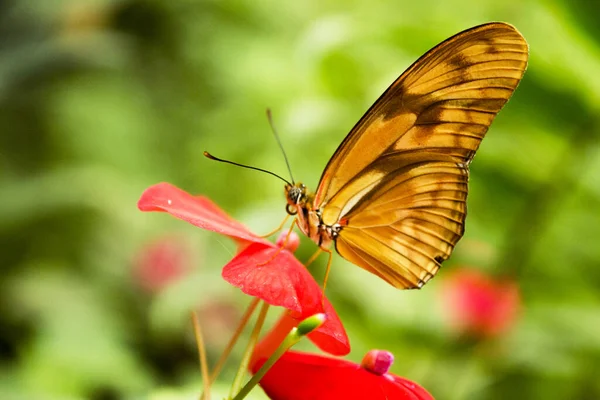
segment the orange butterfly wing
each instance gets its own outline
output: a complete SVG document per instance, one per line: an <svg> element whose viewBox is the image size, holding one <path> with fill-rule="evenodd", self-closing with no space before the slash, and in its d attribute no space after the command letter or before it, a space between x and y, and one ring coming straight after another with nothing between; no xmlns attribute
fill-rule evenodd
<svg viewBox="0 0 600 400"><path fill-rule="evenodd" d="M436 273L442 261L447 259L465 230L468 166L493 119L513 93L525 72L528 56L527 42L514 27L504 23L491 23L469 29L446 40L420 58L391 85L349 133L327 165L314 198L313 208L321 211L323 224L330 226L339 223L342 227L336 239L336 249L343 257L400 288L420 287Z"/></svg>

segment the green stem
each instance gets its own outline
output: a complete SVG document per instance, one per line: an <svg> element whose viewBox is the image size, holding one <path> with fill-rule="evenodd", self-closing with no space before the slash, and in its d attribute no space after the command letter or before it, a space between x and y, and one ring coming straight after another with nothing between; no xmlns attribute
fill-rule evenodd
<svg viewBox="0 0 600 400"><path fill-rule="evenodd" d="M202 333L200 322L196 312L192 312L192 319L197 346L200 364L201 373L203 384L205 396L204 397L204 393L200 398L200 400L210 400L210 394L209 394L211 382L210 382L208 374L208 367L206 353L206 349Z"/></svg>
<svg viewBox="0 0 600 400"><path fill-rule="evenodd" d="M263 302L259 315L247 346L230 391L229 398L231 399L234 393L239 391L246 373L247 368L255 346L257 341L269 308L269 303Z"/></svg>
<svg viewBox="0 0 600 400"><path fill-rule="evenodd" d="M307 318L300 323L297 328L293 328L283 341L265 363L261 367L259 370L251 379L232 400L241 400L245 398L256 385L257 385L267 372L284 353L297 343L305 336L321 326L325 320L325 314L316 314Z"/></svg>
<svg viewBox="0 0 600 400"><path fill-rule="evenodd" d="M248 308L244 314L237 328L218 361L217 362L210 376L209 380L210 384L214 383L232 350L237 341L241 335L244 329L255 310L260 300L257 298L253 299ZM200 396L200 400L206 400L208 395L205 390Z"/></svg>
<svg viewBox="0 0 600 400"><path fill-rule="evenodd" d="M212 373L210 378L212 383L215 381L232 349L235 344L239 338L248 321L254 312L260 300L256 297L251 303L243 316L241 321L230 341L227 346L221 357L218 361Z"/></svg>

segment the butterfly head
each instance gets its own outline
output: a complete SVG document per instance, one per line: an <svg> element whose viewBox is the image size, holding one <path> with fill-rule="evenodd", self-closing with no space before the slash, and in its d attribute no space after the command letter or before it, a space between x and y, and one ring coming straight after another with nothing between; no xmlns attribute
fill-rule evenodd
<svg viewBox="0 0 600 400"><path fill-rule="evenodd" d="M301 183L296 183L292 184L285 184L286 199L287 201L286 210L288 214L293 215L297 214L298 208L305 207L309 199L308 193L307 189L305 185Z"/></svg>

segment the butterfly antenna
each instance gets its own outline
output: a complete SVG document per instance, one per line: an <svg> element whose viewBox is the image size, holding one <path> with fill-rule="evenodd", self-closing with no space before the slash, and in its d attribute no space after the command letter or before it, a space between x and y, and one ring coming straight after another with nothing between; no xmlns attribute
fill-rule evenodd
<svg viewBox="0 0 600 400"><path fill-rule="evenodd" d="M274 124L271 111L268 107L265 113L267 113L267 117L273 133L278 144L283 154L292 182L293 183L295 183L292 173L288 158L281 141Z"/></svg>
<svg viewBox="0 0 600 400"><path fill-rule="evenodd" d="M285 179L278 175L270 171L256 167L254 167L234 162L231 161L218 158L206 151L203 152L203 153L205 157L209 158L209 159L225 163L230 164L244 168L255 170L267 173L280 179L289 185L293 185Z"/></svg>

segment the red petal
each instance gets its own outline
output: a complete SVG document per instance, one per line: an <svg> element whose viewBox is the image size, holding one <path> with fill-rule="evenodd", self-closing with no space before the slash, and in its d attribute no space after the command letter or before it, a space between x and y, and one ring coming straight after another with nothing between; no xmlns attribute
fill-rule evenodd
<svg viewBox="0 0 600 400"><path fill-rule="evenodd" d="M306 277L302 272L306 270L293 255L270 244L253 243L231 260L222 270L222 276L226 281L242 290L246 294L257 297L272 305L281 306L299 313L303 312L299 297L299 293L304 291L307 284Z"/></svg>
<svg viewBox="0 0 600 400"><path fill-rule="evenodd" d="M394 380L398 385L401 385L410 390L416 395L418 400L424 400L433 399L432 395L426 390L421 386L405 378L390 374Z"/></svg>
<svg viewBox="0 0 600 400"><path fill-rule="evenodd" d="M348 337L342 323L329 300L325 297L325 310L322 309L320 299L317 307L312 310L310 308L304 312L301 318L296 319L298 323L310 316L320 312L325 312L327 318L324 324L315 331L309 334L308 337L314 344L322 350L330 354L340 356L350 353L350 346Z"/></svg>
<svg viewBox="0 0 600 400"><path fill-rule="evenodd" d="M230 217L222 210L208 199L201 196L196 197L168 183L159 183L147 189L142 195L138 203L138 208L142 211L155 211L166 212L176 217L201 228L209 230L238 239L253 242L267 243L267 241L255 235L251 232L243 225Z"/></svg>
<svg viewBox="0 0 600 400"><path fill-rule="evenodd" d="M245 293L262 299L272 305L281 306L293 312L293 318L297 323L306 318L317 313L326 312L327 318L326 322L319 328L308 336L320 349L334 355L344 355L350 352L349 340L343 326L332 305L325 298L325 312L322 308L322 291L312 276L300 262L289 252L273 246L260 243L254 243L242 251L223 268L222 275L227 282L239 288Z"/></svg>
<svg viewBox="0 0 600 400"><path fill-rule="evenodd" d="M364 370L357 364L344 360L298 352L289 351L280 358L261 380L260 385L272 400L299 400L303 399L324 400L338 399L355 400L367 399L372 400L433 400L432 396L423 388L411 381L391 374L377 375Z"/></svg>

